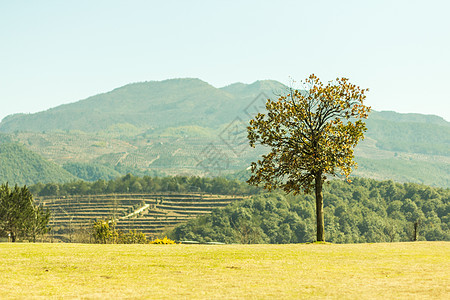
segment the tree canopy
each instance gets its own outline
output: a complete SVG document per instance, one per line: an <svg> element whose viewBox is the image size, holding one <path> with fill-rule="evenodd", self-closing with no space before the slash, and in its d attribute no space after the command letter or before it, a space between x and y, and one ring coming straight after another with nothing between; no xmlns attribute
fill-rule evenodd
<svg viewBox="0 0 450 300"><path fill-rule="evenodd" d="M18 237L29 238L35 241L37 236L44 234L48 231L47 227L50 216L50 212L35 204L31 193L26 186L22 187L16 186L11 189L8 184L2 184L0 187L0 232L9 236L14 243Z"/></svg>
<svg viewBox="0 0 450 300"><path fill-rule="evenodd" d="M250 123L248 127L248 136L249 142L252 147L259 144L270 147L271 151L251 166L252 174L248 182L256 185L263 184L265 189L281 188L285 191L297 193L314 189L316 196L317 240L324 241L324 227L322 186L328 175L336 175L341 174L348 177L355 165L353 149L364 136L366 129L365 123L360 120L367 117L371 107L364 106L365 94L369 89L363 89L349 82L348 78L339 78L324 85L313 73L304 82L304 90L291 89L286 95L281 96L276 100L268 99L266 105L267 112L258 114Z"/></svg>
<svg viewBox="0 0 450 300"><path fill-rule="evenodd" d="M104 194L113 193L149 193L172 192L180 193L195 192L230 195L247 195L256 193L259 188L250 186L242 182L235 180L230 180L219 177L214 178L178 176L172 177L154 177L148 176L140 177L129 174L109 181L99 180L93 182L77 181L61 184L55 183L41 184L37 184L30 186L30 191L37 196L53 196L76 195Z"/></svg>

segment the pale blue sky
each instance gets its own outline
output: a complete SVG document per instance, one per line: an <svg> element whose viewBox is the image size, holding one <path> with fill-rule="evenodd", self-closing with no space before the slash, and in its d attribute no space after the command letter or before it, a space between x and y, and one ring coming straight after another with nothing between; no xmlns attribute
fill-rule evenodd
<svg viewBox="0 0 450 300"><path fill-rule="evenodd" d="M65 103L72 102L134 82L183 77L197 77L217 87L236 82L250 83L262 79L273 79L288 84L291 78L300 81L313 72L326 82L338 76L348 77L355 83L371 89L366 103L377 110L389 110L440 115L450 122L450 16L450 1L245 1L82 1L22 1L0 0L0 119L11 113L40 111Z"/></svg>

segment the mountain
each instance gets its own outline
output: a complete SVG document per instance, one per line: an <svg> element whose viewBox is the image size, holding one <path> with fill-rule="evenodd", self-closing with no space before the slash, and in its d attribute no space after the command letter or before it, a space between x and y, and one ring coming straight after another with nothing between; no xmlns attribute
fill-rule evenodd
<svg viewBox="0 0 450 300"><path fill-rule="evenodd" d="M262 148L253 149L248 146L246 127L250 118L258 111L264 110L265 100L286 92L287 86L272 80L261 80L250 84L236 83L218 89L199 79L185 78L135 83L73 103L59 106L39 113L11 115L3 119L0 125L0 141L23 144L28 149L57 164L64 167L77 177L89 180L114 178L118 173L184 175L212 176L228 174L246 169L252 161L257 160L266 150ZM450 123L437 116L417 114L403 114L387 111L381 112L373 111L366 122L368 129L365 140L357 146L355 156L360 168L353 174L378 179L391 179L402 182L407 181L450 188Z"/></svg>
<svg viewBox="0 0 450 300"><path fill-rule="evenodd" d="M212 127L221 122L227 122L239 103L235 97L225 91L216 88L198 79L173 79L159 82L146 82L130 84L106 93L97 95L74 103L62 105L39 113L25 115L21 114L9 116L3 119L0 125L0 131L6 132L19 131L80 130L90 132L104 130L116 124L128 123L140 128L163 128L195 124L202 126Z"/></svg>
<svg viewBox="0 0 450 300"><path fill-rule="evenodd" d="M449 127L450 123L443 118L435 115L429 115L414 113L400 113L392 111L388 111L376 112L376 111L371 113L370 117L372 120L391 121L405 123L420 123L433 124L441 126Z"/></svg>
<svg viewBox="0 0 450 300"><path fill-rule="evenodd" d="M431 115L409 114L402 114L394 112L372 112L369 118L366 122L368 129L367 136L377 141L377 147L384 150L408 152L426 154L450 156L450 123L439 117Z"/></svg>
<svg viewBox="0 0 450 300"><path fill-rule="evenodd" d="M27 184L28 185L40 182L42 183L57 182L66 182L79 179L68 172L56 164L46 160L39 155L18 144L8 143L0 144L0 182L8 182L12 185L14 184L23 185Z"/></svg>
<svg viewBox="0 0 450 300"><path fill-rule="evenodd" d="M139 128L163 128L193 125L216 128L221 124L231 121L236 115L245 110L250 101L248 100L263 93L269 97L273 96L273 90L282 91L285 87L281 83L269 80L259 81L249 85L237 83L220 89L198 79L186 78L128 84L109 92L90 97L74 103L62 105L51 109L33 114L18 114L5 117L0 124L0 132L29 131L80 130L88 132L95 132L108 129L118 124L130 124Z"/></svg>
<svg viewBox="0 0 450 300"><path fill-rule="evenodd" d="M287 87L279 82L272 80L261 80L255 82L251 84L237 83L231 84L227 86L221 88L221 90L240 98L249 97L256 97L260 94L263 93L270 97L275 96L284 92L287 90Z"/></svg>

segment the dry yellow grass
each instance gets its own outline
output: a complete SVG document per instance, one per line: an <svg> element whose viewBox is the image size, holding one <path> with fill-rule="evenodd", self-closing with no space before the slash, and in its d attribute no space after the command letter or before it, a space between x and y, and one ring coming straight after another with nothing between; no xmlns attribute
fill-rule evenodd
<svg viewBox="0 0 450 300"><path fill-rule="evenodd" d="M450 299L450 242L420 242L413 243L331 245L327 244L251 245L99 245L75 244L0 244L0 298L54 297L59 298L215 298L283 298L396 299Z"/></svg>

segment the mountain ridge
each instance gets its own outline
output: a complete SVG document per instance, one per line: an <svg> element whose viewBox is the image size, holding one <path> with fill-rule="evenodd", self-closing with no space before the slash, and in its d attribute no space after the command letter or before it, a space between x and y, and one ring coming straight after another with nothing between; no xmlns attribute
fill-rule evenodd
<svg viewBox="0 0 450 300"><path fill-rule="evenodd" d="M58 106L47 110L32 114L21 114L5 117L0 124L0 132L25 131L70 130L76 129L91 132L98 131L118 123L129 123L135 126L147 128L158 127L162 124L174 126L190 125L195 118L202 125L211 125L215 120L224 118L216 112L220 109L231 110L233 106L233 96L198 79L169 79L171 80L137 83L129 84L110 91L93 96L71 103ZM187 110L184 118L169 119L166 115L175 113L182 114L182 110ZM195 111L209 116L200 120L195 117Z"/></svg>
<svg viewBox="0 0 450 300"><path fill-rule="evenodd" d="M197 78L176 78L159 81L148 81L132 83L70 103L64 104L42 111L30 114L21 113L9 115L2 119L0 123L0 132L64 130L80 130L90 132L100 131L116 124L129 123L134 126L147 128L160 127L170 127L192 125L211 127L218 127L217 122L227 123L241 113L251 101L259 96L266 97L275 97L286 90L287 86L275 80L259 80L249 84L238 82L219 88ZM439 116L413 113L400 113L392 111L375 111L370 114L370 119L404 122L430 123L443 126L450 126L450 122ZM174 114L183 115L183 110L187 116L174 118L168 118ZM224 117L228 114L233 117Z"/></svg>
<svg viewBox="0 0 450 300"><path fill-rule="evenodd" d="M250 152L247 142L245 128L253 113L264 108L266 97L275 97L287 87L275 80L260 80L249 84L235 83L219 88L197 78L180 78L161 81L139 82L133 83L72 103L61 105L45 111L27 115L19 114L6 117L0 124L0 141L19 143L60 166L70 166L70 172L76 176L91 180L97 178L110 178L129 169L144 174L155 171L170 175L187 174L202 176L208 174L210 168L218 168L213 160L205 169L201 169L202 161L215 156L227 158L226 164L217 171L232 172L247 168L249 163L264 153L259 149ZM450 123L435 115L405 114L389 111L373 111L366 122L368 129L365 140L358 145L355 156L363 158L359 175L375 178L388 178L448 186L450 179ZM401 172L392 172L391 166L409 166L401 168Z"/></svg>

